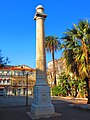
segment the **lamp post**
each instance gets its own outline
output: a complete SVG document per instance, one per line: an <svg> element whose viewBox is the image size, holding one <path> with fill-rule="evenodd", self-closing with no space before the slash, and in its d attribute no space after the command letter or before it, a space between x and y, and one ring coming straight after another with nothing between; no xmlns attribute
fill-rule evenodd
<svg viewBox="0 0 90 120"><path fill-rule="evenodd" d="M26 106L28 106L28 73L26 73Z"/></svg>
<svg viewBox="0 0 90 120"><path fill-rule="evenodd" d="M11 85L11 93L14 93L12 92L13 90L13 86L12 75L12 70L9 71L11 71L10 75Z"/></svg>
<svg viewBox="0 0 90 120"><path fill-rule="evenodd" d="M23 69L22 72L25 77L26 75L26 106L28 106L28 77L29 73L27 72L25 75L25 69ZM23 67L22 66L22 68L23 68Z"/></svg>

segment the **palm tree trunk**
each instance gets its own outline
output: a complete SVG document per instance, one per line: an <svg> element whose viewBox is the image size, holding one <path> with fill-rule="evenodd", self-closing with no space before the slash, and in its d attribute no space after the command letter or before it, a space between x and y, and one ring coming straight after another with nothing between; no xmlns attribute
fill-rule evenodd
<svg viewBox="0 0 90 120"><path fill-rule="evenodd" d="M87 104L90 104L90 78L86 77L85 79L87 87L88 97L87 95L88 99Z"/></svg>
<svg viewBox="0 0 90 120"><path fill-rule="evenodd" d="M76 85L75 88L75 99L77 97L78 93L78 85Z"/></svg>
<svg viewBox="0 0 90 120"><path fill-rule="evenodd" d="M84 39L83 41L82 39L82 45L83 53L85 53L86 59L86 64L88 64L89 57L88 56L88 50L87 46Z"/></svg>
<svg viewBox="0 0 90 120"><path fill-rule="evenodd" d="M89 75L89 71L90 73L89 68L87 74L88 74L86 78L85 78L87 86L88 98L87 104L90 104L90 77L88 77ZM88 50L87 45L86 45L84 40L82 40L82 45L84 53L85 51L86 61L86 65L90 64L89 63L89 54Z"/></svg>
<svg viewBox="0 0 90 120"><path fill-rule="evenodd" d="M88 102L86 103L90 104L90 78L88 78L88 87L89 85L88 90Z"/></svg>
<svg viewBox="0 0 90 120"><path fill-rule="evenodd" d="M52 55L53 67L53 75L54 85L56 85L56 72L55 67L54 54L54 50L52 51Z"/></svg>

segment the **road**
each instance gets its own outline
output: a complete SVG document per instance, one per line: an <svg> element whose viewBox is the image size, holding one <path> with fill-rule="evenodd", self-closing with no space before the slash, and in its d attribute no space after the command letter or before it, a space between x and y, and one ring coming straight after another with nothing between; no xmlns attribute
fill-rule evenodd
<svg viewBox="0 0 90 120"><path fill-rule="evenodd" d="M6 106L25 106L26 102L26 97L24 96L7 96L9 97L4 96L0 96L0 105L1 107ZM31 98L33 97L29 97L28 104L30 105L31 104L33 99Z"/></svg>
<svg viewBox="0 0 90 120"><path fill-rule="evenodd" d="M74 100L73 98L73 100L61 98L53 98L52 102L53 102L55 109L56 112L60 114L60 116L55 116L48 118L41 118L38 120L90 120L90 111L85 110L72 107L67 106L71 103L71 102L77 104L75 103L83 104L87 101L79 100ZM20 105L21 106L1 106L0 109L0 120L31 120L31 118L29 118L26 114L26 112L30 112L30 105L28 108L24 106ZM21 99L17 97L18 100L23 101L21 100L25 98L21 97ZM31 99L32 102L32 98L28 98ZM10 97L9 99L11 99ZM14 104L14 101L13 102Z"/></svg>

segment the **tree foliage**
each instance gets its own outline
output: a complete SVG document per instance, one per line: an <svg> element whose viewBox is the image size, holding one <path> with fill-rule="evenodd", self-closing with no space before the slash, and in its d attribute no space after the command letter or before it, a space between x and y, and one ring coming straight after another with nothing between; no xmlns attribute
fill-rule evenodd
<svg viewBox="0 0 90 120"><path fill-rule="evenodd" d="M6 57L2 56L2 51L0 49L0 67L4 67L4 66L8 64L6 63L10 63L8 57L4 58Z"/></svg>
<svg viewBox="0 0 90 120"><path fill-rule="evenodd" d="M78 76L82 77L82 76L84 77L89 76L90 70L90 23L86 20L82 20L76 25L77 24L73 24L73 28L72 29L68 29L67 31L63 33L65 35L62 38L63 42L64 40L64 45L63 45L65 49L63 55L64 53L64 57L66 60L67 66L69 70L70 71L76 75L78 78Z"/></svg>
<svg viewBox="0 0 90 120"><path fill-rule="evenodd" d="M77 80L86 80L87 84L88 92L88 96L89 98L88 99L90 103L89 87L89 85L88 81L90 77L90 24L88 20L81 20L77 23L79 24L73 24L73 28L71 29L67 29L67 31L63 33L62 41L63 40L62 48L64 48L63 57L65 58L67 67L68 74L72 73L74 78ZM84 83L82 81L82 83L78 85L80 86L80 85Z"/></svg>
<svg viewBox="0 0 90 120"><path fill-rule="evenodd" d="M65 96L78 97L86 97L87 95L87 93L86 88L87 90L86 86L86 82L83 80L77 79L79 80L74 80L76 79L72 77L69 75L65 75L67 74L63 72L63 73L60 74L58 78L59 81L59 85L54 87L53 90L53 95L54 95L58 96L56 95L67 97Z"/></svg>

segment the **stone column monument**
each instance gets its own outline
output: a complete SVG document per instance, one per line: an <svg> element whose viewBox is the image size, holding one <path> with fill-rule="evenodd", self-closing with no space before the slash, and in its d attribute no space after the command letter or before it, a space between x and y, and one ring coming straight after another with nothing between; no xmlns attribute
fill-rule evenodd
<svg viewBox="0 0 90 120"><path fill-rule="evenodd" d="M45 116L49 116L55 114L55 110L53 104L51 103L50 90L49 86L47 84L46 68L46 60L45 47L45 43L44 28L44 21L47 16L48 15L44 14L44 10L43 6L39 5L36 8L36 13L34 19L35 21L36 19L36 83L34 87L34 100L31 106L31 115L36 117Z"/></svg>

